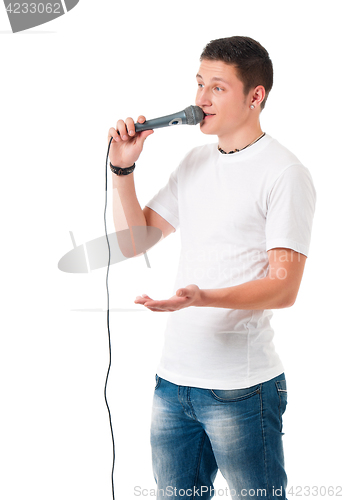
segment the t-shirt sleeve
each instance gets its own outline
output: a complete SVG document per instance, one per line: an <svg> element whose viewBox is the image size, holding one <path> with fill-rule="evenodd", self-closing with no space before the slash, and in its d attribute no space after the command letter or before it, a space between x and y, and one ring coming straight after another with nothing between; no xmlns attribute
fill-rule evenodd
<svg viewBox="0 0 344 500"><path fill-rule="evenodd" d="M150 208L156 212L168 222L176 229L179 227L178 195L178 175L179 167L177 167L171 174L168 181L166 185L158 191L155 196L145 205Z"/></svg>
<svg viewBox="0 0 344 500"><path fill-rule="evenodd" d="M266 223L266 249L267 251L273 248L288 248L308 256L310 243L312 226L316 201L316 193L309 170L300 164L295 164L285 169L280 175L274 183L268 195L268 205Z"/></svg>

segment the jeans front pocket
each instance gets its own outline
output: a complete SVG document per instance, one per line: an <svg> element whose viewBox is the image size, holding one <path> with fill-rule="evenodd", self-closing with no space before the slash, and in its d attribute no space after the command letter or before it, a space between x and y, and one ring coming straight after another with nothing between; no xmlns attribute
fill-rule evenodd
<svg viewBox="0 0 344 500"><path fill-rule="evenodd" d="M287 406L287 387L285 378L280 380L277 380L275 383L279 398L279 412L280 426L280 430L282 433L283 424L283 420L282 418Z"/></svg>
<svg viewBox="0 0 344 500"><path fill-rule="evenodd" d="M155 390L159 387L161 380L161 379L156 373L155 378Z"/></svg>
<svg viewBox="0 0 344 500"><path fill-rule="evenodd" d="M227 402L236 402L244 400L249 398L259 393L260 392L261 384L247 388L242 389L226 390L218 390L214 389L210 390L211 395L215 400L226 403Z"/></svg>

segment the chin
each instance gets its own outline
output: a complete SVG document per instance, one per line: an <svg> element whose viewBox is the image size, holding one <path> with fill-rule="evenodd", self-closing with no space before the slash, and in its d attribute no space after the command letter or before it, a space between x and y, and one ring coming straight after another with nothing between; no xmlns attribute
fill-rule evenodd
<svg viewBox="0 0 344 500"><path fill-rule="evenodd" d="M200 126L200 130L203 134L210 135L217 135L216 131L213 130L209 127L208 129L207 124L205 124Z"/></svg>

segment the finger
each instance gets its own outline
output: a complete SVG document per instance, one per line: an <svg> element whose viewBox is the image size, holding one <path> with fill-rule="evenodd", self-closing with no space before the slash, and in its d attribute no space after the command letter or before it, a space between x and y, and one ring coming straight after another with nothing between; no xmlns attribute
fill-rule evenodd
<svg viewBox="0 0 344 500"><path fill-rule="evenodd" d="M123 120L119 120L117 123L117 130L122 140L127 140L128 138L128 133L125 122Z"/></svg>
<svg viewBox="0 0 344 500"><path fill-rule="evenodd" d="M134 303L139 304L145 305L146 299L144 299L141 297L137 297L134 302Z"/></svg>
<svg viewBox="0 0 344 500"><path fill-rule="evenodd" d="M153 300L152 298L145 294L140 295L142 296L137 296L136 299L140 299L144 298L145 300L150 299L148 300Z"/></svg>
<svg viewBox="0 0 344 500"><path fill-rule="evenodd" d="M118 133L116 129L113 127L112 126L109 130L108 135L108 144L111 138L112 138L114 141L117 136L118 138Z"/></svg>
<svg viewBox="0 0 344 500"><path fill-rule="evenodd" d="M150 304L145 304L145 307L150 310L154 311L159 312L169 311L170 312L174 310L175 309L170 308L162 307L153 303L148 303Z"/></svg>
<svg viewBox="0 0 344 500"><path fill-rule="evenodd" d="M157 312L173 312L173 310L160 309L149 307L146 308L150 310L150 311Z"/></svg>
<svg viewBox="0 0 344 500"><path fill-rule="evenodd" d="M134 136L135 134L135 129L134 120L130 117L128 117L125 122L127 131L128 131L129 136Z"/></svg>
<svg viewBox="0 0 344 500"><path fill-rule="evenodd" d="M173 311L173 309L168 309L155 306L153 305L159 303L149 298L145 298L138 296L134 302L134 303L143 305L148 309L154 311L161 312L169 310L169 311ZM150 303L150 304L148 307L147 304Z"/></svg>
<svg viewBox="0 0 344 500"><path fill-rule="evenodd" d="M144 305L149 308L153 308L161 310L174 310L174 305L170 303L172 302L170 301L161 301L147 300Z"/></svg>
<svg viewBox="0 0 344 500"><path fill-rule="evenodd" d="M144 123L146 120L145 116L141 115L140 115L137 120L137 122L142 123Z"/></svg>
<svg viewBox="0 0 344 500"><path fill-rule="evenodd" d="M146 295L147 296L137 296L134 302L135 303L145 305L146 302L148 301L152 301L152 299Z"/></svg>
<svg viewBox="0 0 344 500"><path fill-rule="evenodd" d="M140 136L140 138L145 140L148 136L154 133L154 130L145 130L147 131L142 131Z"/></svg>

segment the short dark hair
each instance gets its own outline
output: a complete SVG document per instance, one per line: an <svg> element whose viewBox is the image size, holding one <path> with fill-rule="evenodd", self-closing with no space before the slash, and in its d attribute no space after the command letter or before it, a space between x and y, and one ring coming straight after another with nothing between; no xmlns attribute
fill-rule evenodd
<svg viewBox="0 0 344 500"><path fill-rule="evenodd" d="M263 109L267 98L273 84L273 69L272 62L266 49L258 42L251 38L242 36L234 36L226 38L222 38L210 41L204 48L200 58L201 62L203 59L212 60L219 60L236 67L238 78L243 82L244 88L244 94L247 95L249 91L259 85L264 86L266 94L265 98L261 103L261 109Z"/></svg>

